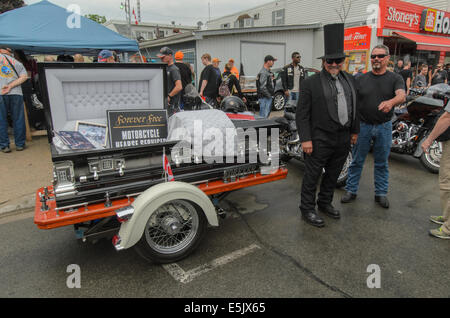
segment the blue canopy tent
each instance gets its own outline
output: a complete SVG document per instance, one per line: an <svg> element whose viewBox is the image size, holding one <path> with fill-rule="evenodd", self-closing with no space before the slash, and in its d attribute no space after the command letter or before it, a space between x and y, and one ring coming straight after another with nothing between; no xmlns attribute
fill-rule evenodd
<svg viewBox="0 0 450 318"><path fill-rule="evenodd" d="M73 54L78 53L86 55L97 55L100 50L105 49L115 50L117 52L138 52L139 48L137 42L129 39L87 18L76 14L45 0L34 4L0 14L0 45L5 45L14 49L22 49L28 54L50 54L54 55L63 54Z"/></svg>

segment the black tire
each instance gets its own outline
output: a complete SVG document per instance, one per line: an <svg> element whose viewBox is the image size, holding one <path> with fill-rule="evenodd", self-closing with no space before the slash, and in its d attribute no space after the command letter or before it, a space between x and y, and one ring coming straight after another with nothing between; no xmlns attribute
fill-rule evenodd
<svg viewBox="0 0 450 318"><path fill-rule="evenodd" d="M290 155L285 154L281 154L280 157L280 161L284 162L285 163L289 162L292 158Z"/></svg>
<svg viewBox="0 0 450 318"><path fill-rule="evenodd" d="M156 210L147 221L143 234L140 240L134 247L137 253L145 259L151 262L160 264L171 263L178 261L186 257L194 251L199 245L207 227L207 221L203 211L199 206L192 202L187 200L174 200L166 203ZM161 242L172 246L165 246L158 244ZM179 226L175 231L171 226ZM182 239L179 243L175 245L177 239ZM188 233L183 237L183 230ZM170 233L171 230L178 233ZM183 218L188 216L187 220Z"/></svg>
<svg viewBox="0 0 450 318"><path fill-rule="evenodd" d="M284 93L285 92L278 91L280 92L276 92L273 98L272 107L273 110L276 111L280 111L284 109L286 102L286 97Z"/></svg>
<svg viewBox="0 0 450 318"><path fill-rule="evenodd" d="M437 141L434 141L429 150L428 154L424 152L420 157L419 159L421 163L426 169L432 173L436 174L439 173L440 163L440 158L442 154L441 152L442 148L442 144L441 143L437 144Z"/></svg>

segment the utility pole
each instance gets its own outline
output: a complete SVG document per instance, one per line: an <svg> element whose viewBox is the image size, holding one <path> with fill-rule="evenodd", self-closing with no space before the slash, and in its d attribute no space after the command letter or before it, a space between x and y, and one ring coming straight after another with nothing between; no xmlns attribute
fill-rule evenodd
<svg viewBox="0 0 450 318"><path fill-rule="evenodd" d="M140 4L140 0L137 0L137 14L138 22L141 23L141 13Z"/></svg>
<svg viewBox="0 0 450 318"><path fill-rule="evenodd" d="M128 10L128 24L129 38L132 39L133 37L132 38L131 23L131 13L130 0L127 0Z"/></svg>
<svg viewBox="0 0 450 318"><path fill-rule="evenodd" d="M211 19L210 4L210 1L208 1L208 23Z"/></svg>
<svg viewBox="0 0 450 318"><path fill-rule="evenodd" d="M123 2L121 2L121 4L120 8L125 10L126 16L127 26L128 32L128 36L131 40L132 39L131 24L131 15L130 4L130 0L126 0Z"/></svg>

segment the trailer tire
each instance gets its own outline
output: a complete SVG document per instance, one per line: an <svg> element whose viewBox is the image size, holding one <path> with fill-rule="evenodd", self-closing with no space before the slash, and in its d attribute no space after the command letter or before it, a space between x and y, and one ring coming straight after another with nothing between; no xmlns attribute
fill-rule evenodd
<svg viewBox="0 0 450 318"><path fill-rule="evenodd" d="M144 232L141 238L134 248L139 255L150 262L162 264L175 262L186 257L197 248L206 231L207 225L207 220L201 208L193 202L188 200L179 199L170 201L159 207L149 218L145 226Z"/></svg>

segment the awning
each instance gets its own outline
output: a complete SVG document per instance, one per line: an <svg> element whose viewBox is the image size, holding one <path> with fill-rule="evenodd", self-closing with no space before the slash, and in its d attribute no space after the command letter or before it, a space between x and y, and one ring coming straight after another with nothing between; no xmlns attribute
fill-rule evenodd
<svg viewBox="0 0 450 318"><path fill-rule="evenodd" d="M394 32L395 34L412 41L417 43L417 50L437 51L441 51L450 52L450 38L442 36L433 36L414 33Z"/></svg>

